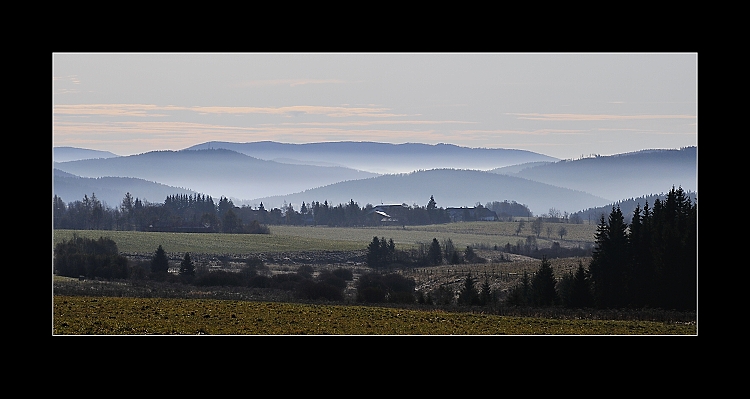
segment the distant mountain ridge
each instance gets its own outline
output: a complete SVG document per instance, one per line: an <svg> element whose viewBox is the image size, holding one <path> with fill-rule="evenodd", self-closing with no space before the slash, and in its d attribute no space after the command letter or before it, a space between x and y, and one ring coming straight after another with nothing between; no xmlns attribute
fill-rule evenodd
<svg viewBox="0 0 750 399"><path fill-rule="evenodd" d="M82 200L85 194L89 197L96 195L97 199L111 207L118 207L128 191L134 197L144 201L162 203L167 196L177 194L195 194L196 192L183 188L170 186L137 178L123 177L82 178L59 170L54 168L53 183L53 195L56 195L66 203Z"/></svg>
<svg viewBox="0 0 750 399"><path fill-rule="evenodd" d="M292 159L301 162L324 162L340 164L350 168L381 174L396 173L406 173L418 170L449 168L485 170L527 162L542 161L555 161L559 159L525 150L477 148L462 147L450 144L438 144L434 145L417 143L396 144L372 142L354 142L350 141L294 144L267 141L239 143L212 141L187 148L198 149L220 148L227 149L260 159Z"/></svg>
<svg viewBox="0 0 750 399"><path fill-rule="evenodd" d="M550 207L569 212L575 212L649 194L666 192L673 186L697 192L697 147L689 147L677 150L645 150L609 156L572 160L528 160L529 153L535 159L539 154L514 150L510 152L442 145L344 142L295 145L271 142L235 143L237 148L250 148L276 160L265 160L229 149L213 148L218 142L203 143L212 149L187 149L179 151L156 151L135 155L60 162L54 158L53 167L59 169L53 183L58 187L79 187L76 192L72 191L60 196L67 202L80 199L85 194L91 195L91 181L82 189L83 178L119 177L139 179L166 186L169 190L182 190L231 199L237 204L257 205L259 200L282 203L267 206L280 206L285 200L298 206L301 201L348 202L351 198L361 204L395 203L426 204L425 196L435 195L440 206L472 206L477 202L509 200L527 205L537 214L546 213ZM420 167L404 173L389 173L383 176L355 168L371 162L384 166L403 161L409 167L423 161ZM432 161L442 164L451 160L475 158L473 162L483 159L494 162L488 172L460 166L462 161L448 167L429 168ZM104 190L120 190L111 195L117 205L125 193L125 188L105 187L101 178L95 194L105 196ZM499 155L521 155L519 163L500 167L496 166L499 161L511 162ZM62 181L62 171L73 174L79 181ZM148 200L160 202L168 195L182 192L174 191Z"/></svg>
<svg viewBox="0 0 750 399"><path fill-rule="evenodd" d="M290 192L294 192L342 181L372 177L377 174L340 167L329 167L289 164L263 160L225 149L204 150L156 151L142 154L103 159L92 159L54 163L54 167L81 177L135 177L177 187L189 187L193 190L218 198L222 196L237 199L244 199Z"/></svg>
<svg viewBox="0 0 750 399"><path fill-rule="evenodd" d="M586 192L615 201L623 199L666 192L673 186L682 188L687 191L697 191L697 146L678 149L646 150L609 156L604 156L574 160L566 160L529 167L517 171L499 172L540 182Z"/></svg>
<svg viewBox="0 0 750 399"><path fill-rule="evenodd" d="M111 158L119 156L108 151L93 150L89 149L65 146L53 147L53 160L56 162L65 162L85 159L106 158Z"/></svg>

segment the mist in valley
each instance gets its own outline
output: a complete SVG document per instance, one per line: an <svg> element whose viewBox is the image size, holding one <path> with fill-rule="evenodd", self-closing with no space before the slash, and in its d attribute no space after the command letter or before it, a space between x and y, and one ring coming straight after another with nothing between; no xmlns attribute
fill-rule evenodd
<svg viewBox="0 0 750 399"><path fill-rule="evenodd" d="M130 156L101 157L100 152L80 151L54 152L67 162L52 162L55 169L53 191L68 202L96 193L111 206L117 206L126 192L156 203L163 202L167 195L183 193L200 193L218 199L226 196L237 206L257 207L262 201L267 209L292 204L297 210L302 202L325 201L332 205L354 201L360 205L390 203L424 206L433 194L440 207L471 207L493 201L514 201L528 206L534 214L544 214L551 208L571 213L602 206L626 199L666 192L673 186L697 192L697 147L675 150L660 150L572 160L559 160L528 151L475 149L446 145L401 145L374 143L325 143L294 145L267 142L255 143L229 143L211 142L180 151L158 151ZM97 158L72 160L75 155L80 157L93 156Z"/></svg>

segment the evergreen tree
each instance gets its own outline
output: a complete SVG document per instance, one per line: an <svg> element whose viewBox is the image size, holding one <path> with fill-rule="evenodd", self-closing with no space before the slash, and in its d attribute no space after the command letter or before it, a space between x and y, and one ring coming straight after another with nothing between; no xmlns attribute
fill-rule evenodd
<svg viewBox="0 0 750 399"><path fill-rule="evenodd" d="M461 262L459 255L457 251L453 251L450 261L450 264L454 265L456 264L460 264Z"/></svg>
<svg viewBox="0 0 750 399"><path fill-rule="evenodd" d="M235 233L240 232L242 228L241 221L232 209L228 209L224 215L222 219L222 231L225 233Z"/></svg>
<svg viewBox="0 0 750 399"><path fill-rule="evenodd" d="M120 206L120 210L123 216L124 220L123 226L126 231L132 229L133 212L134 204L134 200L131 194L127 192Z"/></svg>
<svg viewBox="0 0 750 399"><path fill-rule="evenodd" d="M479 292L477 290L473 279L469 273L464 281L464 285L461 290L458 297L458 303L462 305L468 305L472 306L480 304Z"/></svg>
<svg viewBox="0 0 750 399"><path fill-rule="evenodd" d="M467 246L464 252L464 258L466 262L471 263L479 263L482 261L476 254L471 246L467 245Z"/></svg>
<svg viewBox="0 0 750 399"><path fill-rule="evenodd" d="M396 261L396 251L395 244L392 238L390 238L388 242L387 253L387 262L392 263Z"/></svg>
<svg viewBox="0 0 750 399"><path fill-rule="evenodd" d="M484 306L491 305L494 301L494 295L490 285L489 280L486 276L483 285L482 283L481 289L479 294L480 304Z"/></svg>
<svg viewBox="0 0 750 399"><path fill-rule="evenodd" d="M593 300L589 278L585 269L581 261L579 260L578 268L573 278L570 293L569 307L574 308L585 308L593 306Z"/></svg>
<svg viewBox="0 0 750 399"><path fill-rule="evenodd" d="M697 305L697 205L693 205L691 200L685 194L681 187L677 190L673 187L664 201L655 201L653 210L651 232L655 280L652 296L656 306L675 309L696 309Z"/></svg>
<svg viewBox="0 0 750 399"><path fill-rule="evenodd" d="M195 274L195 267L190 257L189 253L186 253L183 260L180 265L180 272L179 270L180 275L187 276L194 276Z"/></svg>
<svg viewBox="0 0 750 399"><path fill-rule="evenodd" d="M160 244L152 258L151 263L151 269L152 273L157 274L164 274L168 273L169 266L168 263L168 259L165 251Z"/></svg>
<svg viewBox="0 0 750 399"><path fill-rule="evenodd" d="M527 306L531 304L531 283L527 271L524 271L522 279L520 284L513 287L510 291L506 301L507 304L513 306Z"/></svg>
<svg viewBox="0 0 750 399"><path fill-rule="evenodd" d="M437 209L436 202L434 199L434 195L433 197L432 194L426 208L429 212L430 211Z"/></svg>
<svg viewBox="0 0 750 399"><path fill-rule="evenodd" d="M594 298L597 306L603 308L612 308L621 307L628 303L625 288L625 281L627 281L627 271L630 260L628 238L626 232L627 226L619 207L612 209L607 222L602 214L595 236L595 246L589 268L593 287Z"/></svg>
<svg viewBox="0 0 750 399"><path fill-rule="evenodd" d="M441 247L437 239L433 238L432 242L429 248L427 256L428 263L431 265L437 265L441 264L443 259Z"/></svg>
<svg viewBox="0 0 750 399"><path fill-rule="evenodd" d="M629 305L638 308L643 307L652 303L651 294L654 277L654 271L652 258L650 229L651 229L650 211L647 203L646 203L641 214L640 204L636 205L629 230L629 240L632 257L628 275L627 286Z"/></svg>
<svg viewBox="0 0 750 399"><path fill-rule="evenodd" d="M374 268L379 268L383 266L382 259L382 246L377 236L374 236L372 242L368 246L368 251L366 256L367 260L368 266Z"/></svg>
<svg viewBox="0 0 750 399"><path fill-rule="evenodd" d="M540 267L531 282L531 292L532 304L535 306L554 306L559 302L555 286L556 282L552 268L550 263L544 255Z"/></svg>

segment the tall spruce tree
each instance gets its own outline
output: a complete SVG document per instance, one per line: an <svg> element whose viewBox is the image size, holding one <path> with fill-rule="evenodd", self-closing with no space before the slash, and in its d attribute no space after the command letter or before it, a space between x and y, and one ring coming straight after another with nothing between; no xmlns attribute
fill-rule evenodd
<svg viewBox="0 0 750 399"><path fill-rule="evenodd" d="M433 238L432 242L429 248L427 256L428 263L431 265L437 265L441 264L443 259L441 246L436 238Z"/></svg>
<svg viewBox="0 0 750 399"><path fill-rule="evenodd" d="M531 303L531 282L527 271L524 271L520 284L518 284L511 289L507 298L506 299L506 304L513 306L529 306Z"/></svg>
<svg viewBox="0 0 750 399"><path fill-rule="evenodd" d="M693 205L690 199L681 188L677 189L673 187L664 201L655 200L651 228L655 283L652 292L656 306L667 308L687 310L697 309L697 205Z"/></svg>
<svg viewBox="0 0 750 399"><path fill-rule="evenodd" d="M571 284L569 307L574 308L585 308L592 307L594 304L589 277L581 261L579 259L579 264Z"/></svg>
<svg viewBox="0 0 750 399"><path fill-rule="evenodd" d="M650 212L647 201L642 212L639 203L635 208L629 230L629 240L632 258L631 259L626 287L630 306L639 308L652 304L651 296L654 273L652 258L650 227L651 229Z"/></svg>
<svg viewBox="0 0 750 399"><path fill-rule="evenodd" d="M479 295L480 304L484 306L490 305L494 302L495 298L494 294L491 288L488 277L485 276L485 279L481 287Z"/></svg>
<svg viewBox="0 0 750 399"><path fill-rule="evenodd" d="M168 263L168 259L165 251L161 245L159 245L151 260L151 269L152 273L159 274L164 274L168 273L169 266Z"/></svg>
<svg viewBox="0 0 750 399"><path fill-rule="evenodd" d="M627 279L627 269L630 261L629 256L629 245L626 231L627 226L619 206L613 208L607 221L602 214L595 236L595 246L589 268L591 275L596 306L602 308L615 308L623 306L628 303L624 283Z"/></svg>
<svg viewBox="0 0 750 399"><path fill-rule="evenodd" d="M462 305L468 305L470 306L479 305L480 303L479 293L475 286L475 283L470 273L464 280L464 284L459 294L458 299L458 303Z"/></svg>
<svg viewBox="0 0 750 399"><path fill-rule="evenodd" d="M180 265L180 269L179 274L183 276L194 276L195 274L195 267L190 257L189 253L186 253L183 260Z"/></svg>
<svg viewBox="0 0 750 399"><path fill-rule="evenodd" d="M531 301L534 306L539 306L544 307L549 306L553 306L559 303L558 296L555 288L556 282L550 262L544 255L539 269L532 279L531 282Z"/></svg>

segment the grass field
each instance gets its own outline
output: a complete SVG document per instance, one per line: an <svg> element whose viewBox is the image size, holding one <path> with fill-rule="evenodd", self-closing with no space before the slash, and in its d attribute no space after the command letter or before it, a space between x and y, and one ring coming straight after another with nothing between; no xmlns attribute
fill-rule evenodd
<svg viewBox="0 0 750 399"><path fill-rule="evenodd" d="M241 255L262 252L320 251L339 251L360 250L366 248L367 243L348 240L333 240L326 238L315 237L313 234L299 235L269 234L230 234L208 233L181 233L114 231L84 230L75 231L71 230L53 230L53 246L64 240L70 240L76 234L81 237L97 239L101 237L109 237L117 243L119 251L126 253L153 253L160 244L168 252L186 253L219 254Z"/></svg>
<svg viewBox="0 0 750 399"><path fill-rule="evenodd" d="M515 317L484 314L456 313L434 310L411 310L343 305L333 306L288 303L284 300L269 298L254 291L243 296L220 293L215 289L187 294L176 292L157 292L146 286L127 287L128 282L80 281L69 279L74 284L85 286L88 290L63 290L53 297L53 335L100 334L105 335L146 334L303 335L343 334L348 335L503 335L553 334L576 335L696 335L696 324L683 323L667 318L625 320L618 316L611 320L583 315L580 319L547 317L536 313L520 315L537 317ZM516 223L492 222L469 222L424 226L369 228L346 228L286 226L270 226L272 234L260 235L53 230L53 245L76 235L90 238L109 237L116 242L120 251L136 257L151 256L159 244L171 255L173 262L187 252L204 262L219 255L231 255L235 263L252 254L291 253L323 251L362 252L375 236L394 239L399 250L435 239L442 241L449 237L457 248L479 244L503 246L507 242L513 244L530 234L529 228L515 236ZM478 264L447 265L396 271L416 281L418 290L428 291L442 285L457 292L470 273L480 284L488 277L492 289L502 294L517 283L524 272L534 272L539 266L539 260L513 255L513 261L501 260ZM574 247L592 243L596 225L565 225L568 230L565 240L547 239L545 232L537 241L541 247L557 241L564 247ZM573 271L581 258L550 259L557 278ZM299 265L280 261L281 256L266 264L272 273L293 271ZM499 252L477 250L479 255L491 259ZM347 263L357 277L364 266ZM131 291L138 288L148 291L143 295L130 295ZM330 265L316 264L317 271ZM670 320L670 323L644 320Z"/></svg>
<svg viewBox="0 0 750 399"><path fill-rule="evenodd" d="M263 252L322 251L344 251L365 249L374 236L392 239L403 249L422 243L430 243L434 237L441 242L450 238L458 249L479 244L503 246L508 243L513 244L531 234L528 224L519 235L514 235L518 222L465 222L423 226L366 228L346 228L302 226L270 226L271 234L172 233L82 230L53 230L53 245L65 239L70 240L74 233L87 238L109 237L116 242L120 251L128 253L153 253L159 244L167 251L183 253L230 254L236 255ZM553 235L561 224L550 224L554 233L548 238L545 230L536 242L541 247L550 246L554 240L564 247L573 247L593 243L596 226L565 224L568 234L561 240Z"/></svg>
<svg viewBox="0 0 750 399"><path fill-rule="evenodd" d="M574 320L502 316L468 313L455 313L375 307L321 305L220 300L110 297L56 296L54 302L53 335L136 335L159 334L265 335L529 335L696 335L697 325L638 321Z"/></svg>

